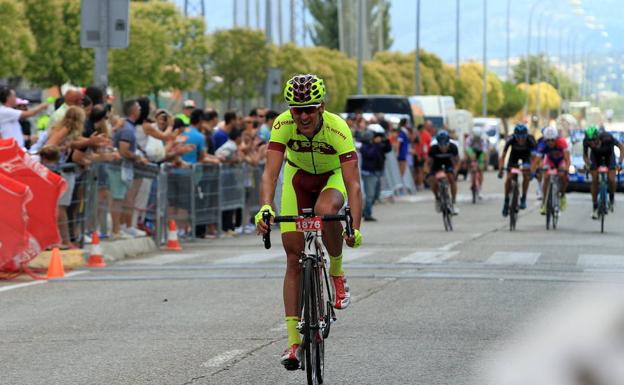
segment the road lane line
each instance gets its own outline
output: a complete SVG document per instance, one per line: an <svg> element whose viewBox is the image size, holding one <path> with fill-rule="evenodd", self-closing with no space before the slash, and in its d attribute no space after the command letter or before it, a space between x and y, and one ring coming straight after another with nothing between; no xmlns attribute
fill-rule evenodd
<svg viewBox="0 0 624 385"><path fill-rule="evenodd" d="M588 254L581 254L578 259L577 266L582 267L603 267L624 268L624 255Z"/></svg>
<svg viewBox="0 0 624 385"><path fill-rule="evenodd" d="M369 255L373 254L374 252L370 250L366 251L357 249L359 250L347 250L345 253L343 250L343 262L351 262L360 259Z"/></svg>
<svg viewBox="0 0 624 385"><path fill-rule="evenodd" d="M404 263L427 264L440 264L452 257L460 253L458 251L418 251L410 254L402 258L396 263L400 264Z"/></svg>
<svg viewBox="0 0 624 385"><path fill-rule="evenodd" d="M122 261L117 264L125 265L129 264L146 265L162 265L175 262L179 262L195 258L201 257L200 255L194 254L189 254L169 253L141 259L135 259Z"/></svg>
<svg viewBox="0 0 624 385"><path fill-rule="evenodd" d="M455 242L451 242L438 248L438 250L445 251L449 251L456 247L457 246L462 244L464 242L462 241L453 241Z"/></svg>
<svg viewBox="0 0 624 385"><path fill-rule="evenodd" d="M46 283L49 281L45 280L38 280L36 281L28 282L2 287L0 287L0 292L3 292L21 288L37 285ZM90 271L73 271L75 272L70 272L66 274L65 273L65 277L71 277L87 273Z"/></svg>
<svg viewBox="0 0 624 385"><path fill-rule="evenodd" d="M260 253L244 254L233 257L226 258L220 259L215 261L216 264L239 264L258 263L273 260L282 257L285 259L284 252L273 252L271 253Z"/></svg>
<svg viewBox="0 0 624 385"><path fill-rule="evenodd" d="M204 367L219 367L230 361L245 352L244 350L236 349L235 350L227 351L216 356L205 362L200 366Z"/></svg>
<svg viewBox="0 0 624 385"><path fill-rule="evenodd" d="M491 255L486 262L486 264L503 265L534 265L537 261L541 254L542 253L524 252L504 252L498 251Z"/></svg>

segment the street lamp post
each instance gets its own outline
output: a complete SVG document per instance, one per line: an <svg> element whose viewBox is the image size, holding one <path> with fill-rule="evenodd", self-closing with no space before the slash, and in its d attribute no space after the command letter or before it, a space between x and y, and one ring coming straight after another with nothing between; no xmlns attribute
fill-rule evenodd
<svg viewBox="0 0 624 385"><path fill-rule="evenodd" d="M511 76L510 73L510 8L511 0L507 0L506 29L506 81L510 81Z"/></svg>
<svg viewBox="0 0 624 385"><path fill-rule="evenodd" d="M455 67L456 74L456 78L459 79L460 75L460 57L459 59L460 53L460 0L456 0L456 69Z"/></svg>
<svg viewBox="0 0 624 385"><path fill-rule="evenodd" d="M364 0L358 0L358 7L357 40L357 94L360 95L363 93L363 60L364 52L363 31L364 27L363 23L364 19Z"/></svg>
<svg viewBox="0 0 624 385"><path fill-rule="evenodd" d="M416 42L415 65L415 95L420 95L420 51L420 0L417 0L416 9Z"/></svg>
<svg viewBox="0 0 624 385"><path fill-rule="evenodd" d="M487 54L487 0L483 0L483 62L483 79L482 108L482 116L487 116Z"/></svg>
<svg viewBox="0 0 624 385"><path fill-rule="evenodd" d="M537 6L537 5L541 3L536 1L532 6L530 10L528 21L527 49L525 63L525 92L526 98L524 110L524 114L526 115L528 114L529 92L529 81L530 65L529 61L530 57L531 37L532 33L532 20L534 12Z"/></svg>

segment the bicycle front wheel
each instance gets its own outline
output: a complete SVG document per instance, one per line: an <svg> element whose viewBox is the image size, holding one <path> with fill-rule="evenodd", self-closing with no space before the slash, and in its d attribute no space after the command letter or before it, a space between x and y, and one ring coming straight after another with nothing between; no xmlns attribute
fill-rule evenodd
<svg viewBox="0 0 624 385"><path fill-rule="evenodd" d="M318 362L323 359L323 354L318 350L322 344L322 338L319 327L318 308L317 294L315 288L315 271L312 260L308 259L304 263L303 273L304 287L304 344L307 381L308 385L315 385L322 384L322 363Z"/></svg>
<svg viewBox="0 0 624 385"><path fill-rule="evenodd" d="M518 195L519 195L517 182L512 181L512 195L511 204L509 209L510 223L510 231L514 231L516 228L517 217L518 211Z"/></svg>

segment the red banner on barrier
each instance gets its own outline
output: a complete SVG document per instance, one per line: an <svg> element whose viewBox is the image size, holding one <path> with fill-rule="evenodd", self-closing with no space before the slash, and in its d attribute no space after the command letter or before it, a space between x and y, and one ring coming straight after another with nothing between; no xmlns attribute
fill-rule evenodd
<svg viewBox="0 0 624 385"><path fill-rule="evenodd" d="M0 269L13 271L19 269L37 256L41 251L49 246L61 242L57 224L57 208L59 199L66 186L65 181L60 177L32 158L21 149L13 139L0 139L0 173L3 177L0 181L1 190L0 219L0 227L5 228L13 228L6 236L3 230L0 239ZM11 196L7 201L3 198Z"/></svg>

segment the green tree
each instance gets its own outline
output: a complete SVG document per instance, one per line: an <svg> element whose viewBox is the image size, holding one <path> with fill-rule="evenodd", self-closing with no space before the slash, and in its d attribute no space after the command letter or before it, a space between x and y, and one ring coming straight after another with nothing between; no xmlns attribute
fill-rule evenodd
<svg viewBox="0 0 624 385"><path fill-rule="evenodd" d="M269 62L269 51L264 34L259 31L255 31L241 28L217 31L213 34L209 51L209 66L211 74L222 78L223 82L211 89L209 94L215 99L225 99L229 109L236 98L247 99L256 96L265 79Z"/></svg>
<svg viewBox="0 0 624 385"><path fill-rule="evenodd" d="M25 16L36 42L36 49L29 55L25 75L31 82L43 87L55 86L59 88L68 81L78 85L86 85L90 82L93 63L93 51L80 48L80 0L24 0Z"/></svg>
<svg viewBox="0 0 624 385"><path fill-rule="evenodd" d="M147 19L159 25L165 33L165 42L169 47L167 56L163 58L163 80L157 85L163 88L156 88L152 90L156 95L160 90L173 88L186 89L199 86L203 71L203 64L207 61L208 47L207 38L205 34L205 22L200 18L188 18L183 16L179 9L175 4L167 2L156 2L152 1L132 4L133 18L140 19Z"/></svg>
<svg viewBox="0 0 624 385"><path fill-rule="evenodd" d="M561 89L561 94L570 99L578 96L578 85L565 74L554 66L548 63L546 59L543 55L531 55L528 60L529 78L529 84L537 84L539 72L541 72L541 81L551 84L556 89ZM518 64L513 67L513 78L516 84L524 83L526 74L527 64L527 60L523 57Z"/></svg>
<svg viewBox="0 0 624 385"><path fill-rule="evenodd" d="M503 102L497 112L497 116L502 119L506 133L509 132L507 120L517 115L522 110L526 100L525 93L514 84L511 82L507 81L502 83L503 95Z"/></svg>
<svg viewBox="0 0 624 385"><path fill-rule="evenodd" d="M80 46L80 0L64 0L61 9L62 24L63 26L60 30L60 37L62 49L58 52L62 61L62 67L67 82L77 85L85 86L91 84L93 80L94 56L94 49L85 49Z"/></svg>
<svg viewBox="0 0 624 385"><path fill-rule="evenodd" d="M165 65L172 52L172 48L168 44L167 32L164 27L146 18L131 17L130 26L130 43L128 48L112 50L110 57L110 84L120 92L122 99L134 95L145 95L158 90L165 90L168 85L165 78Z"/></svg>
<svg viewBox="0 0 624 385"><path fill-rule="evenodd" d="M26 22L24 12L23 5L18 2L10 0L0 0L0 35L5 37L0 45L0 78L11 76L21 76L27 62L28 58L35 47L33 37Z"/></svg>

